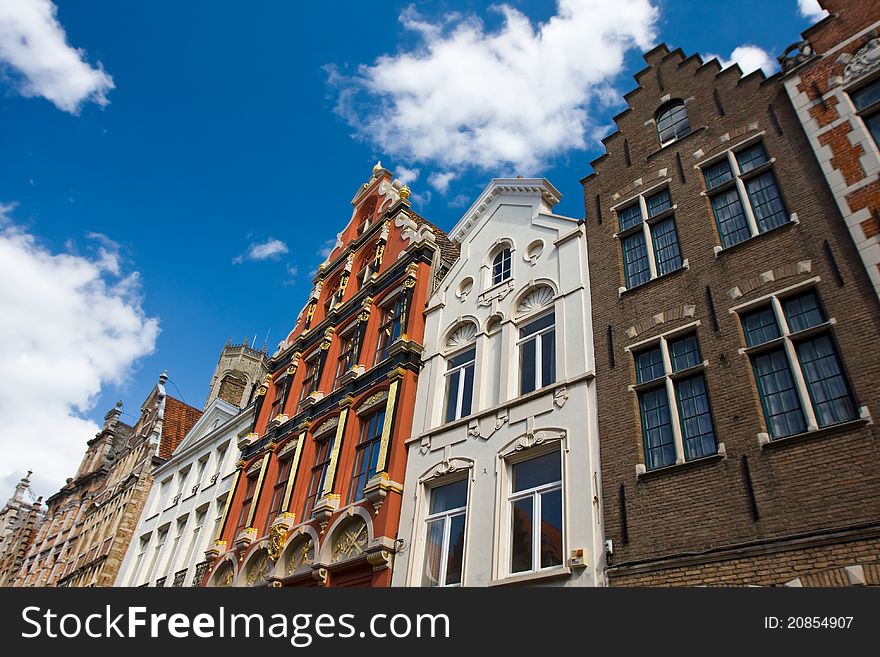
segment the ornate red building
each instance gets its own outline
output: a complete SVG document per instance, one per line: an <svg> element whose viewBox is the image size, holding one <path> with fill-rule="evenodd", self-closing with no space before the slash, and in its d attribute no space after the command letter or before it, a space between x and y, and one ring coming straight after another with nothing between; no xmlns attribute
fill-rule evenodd
<svg viewBox="0 0 880 657"><path fill-rule="evenodd" d="M241 439L242 457L217 546L206 554L214 562L205 579L206 586L388 586L395 552L405 463L424 329L423 309L427 298L459 253L443 232L412 211L409 201L410 191L377 162L368 181L359 188L352 201L354 212L325 263L319 267L311 294L294 327L270 360L268 377L261 389L253 432Z"/></svg>

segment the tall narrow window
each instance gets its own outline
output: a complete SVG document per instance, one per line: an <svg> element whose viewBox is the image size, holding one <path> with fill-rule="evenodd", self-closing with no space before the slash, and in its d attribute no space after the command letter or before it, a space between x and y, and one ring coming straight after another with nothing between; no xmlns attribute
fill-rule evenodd
<svg viewBox="0 0 880 657"><path fill-rule="evenodd" d="M349 495L349 504L364 499L364 489L367 483L376 473L382 434L385 420L385 410L380 410L362 421L359 439L356 449L356 455Z"/></svg>
<svg viewBox="0 0 880 657"><path fill-rule="evenodd" d="M701 357L696 335L690 334L682 337L668 338L662 337L656 345L635 353L636 376L646 465L649 470L716 454L717 448Z"/></svg>
<svg viewBox="0 0 880 657"><path fill-rule="evenodd" d="M519 350L520 354L520 394L525 394L554 383L556 379L555 363L556 359L555 338L555 313L552 312L529 323L520 330Z"/></svg>
<svg viewBox="0 0 880 657"><path fill-rule="evenodd" d="M152 555L150 565L146 577L147 584L152 581L156 570L161 552L168 534L168 526L159 529L158 532L157 542Z"/></svg>
<svg viewBox="0 0 880 657"><path fill-rule="evenodd" d="M472 406L475 358L475 346L447 360L446 385L446 400L445 421L450 422L471 414Z"/></svg>
<svg viewBox="0 0 880 657"><path fill-rule="evenodd" d="M760 142L735 151L728 151L721 160L704 167L703 172L723 249L728 248L751 237L775 228L790 221L769 159L763 146Z"/></svg>
<svg viewBox="0 0 880 657"><path fill-rule="evenodd" d="M287 510L283 504L288 481L291 473L292 458L286 458L278 462L278 471L263 530L263 535L266 535L273 521L282 513Z"/></svg>
<svg viewBox="0 0 880 657"><path fill-rule="evenodd" d="M318 364L319 354L314 354L313 356L305 360L305 370L303 382L300 394L300 402L306 399L311 393L317 391L319 383L319 369Z"/></svg>
<svg viewBox="0 0 880 657"><path fill-rule="evenodd" d="M376 364L384 360L388 357L389 347L402 335L402 328L401 321L405 300L404 295L401 294L389 304L382 308L382 317L380 326L375 359Z"/></svg>
<svg viewBox="0 0 880 657"><path fill-rule="evenodd" d="M253 500L254 493L256 488L257 478L256 474L247 477L244 498L241 507L235 533L236 538L247 526L248 518Z"/></svg>
<svg viewBox="0 0 880 657"><path fill-rule="evenodd" d="M511 274L511 266L512 260L510 247L501 249L493 258L492 267L492 284L498 284L510 278Z"/></svg>
<svg viewBox="0 0 880 657"><path fill-rule="evenodd" d="M350 330L340 336L340 353L338 358L335 376L335 385L339 386L339 379L347 373L354 364L354 331Z"/></svg>
<svg viewBox="0 0 880 657"><path fill-rule="evenodd" d="M560 451L556 451L511 465L510 493L508 498L511 522L510 531L510 573L529 572L562 565L563 561L562 476Z"/></svg>
<svg viewBox="0 0 880 657"><path fill-rule="evenodd" d="M880 80L876 79L874 81L854 91L850 92L850 96L860 116L864 122L876 145L880 148Z"/></svg>
<svg viewBox="0 0 880 657"><path fill-rule="evenodd" d="M679 100L675 100L662 107L656 116L656 123L660 144L664 145L685 136L691 132L688 114L683 101Z"/></svg>
<svg viewBox="0 0 880 657"><path fill-rule="evenodd" d="M274 396L270 414L270 419L274 418L283 413L283 412L289 389L289 377L285 377L285 379L274 384Z"/></svg>
<svg viewBox="0 0 880 657"><path fill-rule="evenodd" d="M309 518L312 510L318 498L320 497L324 487L327 473L331 458L332 437L328 437L316 442L315 460L311 472L309 486L301 517L303 519Z"/></svg>
<svg viewBox="0 0 880 657"><path fill-rule="evenodd" d="M682 258L674 216L674 208L668 188L647 196L639 196L637 200L621 209L617 210L620 227L619 237L621 241L626 284L627 290L636 287L654 278L668 274L681 268L685 264Z"/></svg>
<svg viewBox="0 0 880 657"><path fill-rule="evenodd" d="M429 489L429 503L425 531L425 549L422 576L422 586L429 587L461 585L462 580L468 487L468 481L464 479Z"/></svg>
<svg viewBox="0 0 880 657"><path fill-rule="evenodd" d="M856 419L858 415L855 401L843 370L831 332L831 327L815 293L811 291L787 298L772 297L769 305L742 314L741 319L748 352L751 359L769 433L774 439Z"/></svg>

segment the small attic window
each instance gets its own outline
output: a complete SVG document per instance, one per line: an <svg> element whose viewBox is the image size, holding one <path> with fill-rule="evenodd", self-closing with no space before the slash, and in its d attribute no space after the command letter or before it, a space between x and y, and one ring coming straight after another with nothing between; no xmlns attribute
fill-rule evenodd
<svg viewBox="0 0 880 657"><path fill-rule="evenodd" d="M679 100L674 100L661 107L656 114L656 124L661 145L665 145L683 137L690 133L691 129L689 121L688 114L683 101Z"/></svg>

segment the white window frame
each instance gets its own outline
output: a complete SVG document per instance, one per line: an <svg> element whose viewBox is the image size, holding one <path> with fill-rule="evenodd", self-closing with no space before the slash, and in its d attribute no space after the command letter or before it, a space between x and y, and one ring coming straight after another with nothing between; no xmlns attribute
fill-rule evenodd
<svg viewBox="0 0 880 657"><path fill-rule="evenodd" d="M511 246L505 242L501 244L499 248L494 251L490 260L489 287L493 287L513 278L513 250ZM497 281L495 278L495 261L500 257L502 258L501 276ZM506 259L508 263L506 276L504 276L504 263L505 259L503 254L506 252L508 254Z"/></svg>
<svg viewBox="0 0 880 657"><path fill-rule="evenodd" d="M465 565L467 561L467 543L471 489L470 477L446 479L424 486L424 501L425 507L422 532L422 548L420 554L417 585L423 587L424 570L428 536L428 527L431 522L443 519L444 525L440 563L439 582L435 588L445 588L462 587L465 577ZM450 546L449 544L452 519L460 515L465 515L464 528L464 543L463 547L461 581L453 584L446 584L447 564ZM465 480L467 484L466 500L464 506L449 510L432 514L429 512L432 496L435 490L444 486L454 484Z"/></svg>
<svg viewBox="0 0 880 657"><path fill-rule="evenodd" d="M441 424L447 423L447 416L450 382L452 376L457 375L459 379L455 411L455 417L448 422L454 422L470 415L474 414L474 400L472 391L471 410L467 416L462 415L464 394L465 369L469 366L474 367L474 388L476 388L476 343L472 341L469 345L452 353L445 355L444 360L446 368L443 374L443 404L441 410ZM474 358L451 369L449 367L449 361L464 354L470 350L474 350Z"/></svg>
<svg viewBox="0 0 880 657"><path fill-rule="evenodd" d="M554 320L552 325L540 330L525 337L518 337L516 344L517 348L519 375L519 395L530 394L522 392L523 346L531 340L536 340L535 357L535 386L532 392L555 385L558 372L554 361L554 380L546 384L542 384L543 357L542 352L543 336L553 331L555 344L553 357L555 361L558 344L556 337L556 327L555 308L551 305L548 309L519 321L517 327L518 331L524 330L533 323L543 319L548 315L553 314Z"/></svg>

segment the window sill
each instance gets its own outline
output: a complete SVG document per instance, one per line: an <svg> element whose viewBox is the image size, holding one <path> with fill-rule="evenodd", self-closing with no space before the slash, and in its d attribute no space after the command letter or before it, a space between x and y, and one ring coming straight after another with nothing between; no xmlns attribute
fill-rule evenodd
<svg viewBox="0 0 880 657"><path fill-rule="evenodd" d="M665 280L689 269L689 260L684 258L682 266L675 270L665 274L660 275L634 287L630 288L622 287L619 288L619 298L643 289L649 286L656 281Z"/></svg>
<svg viewBox="0 0 880 657"><path fill-rule="evenodd" d="M645 160L648 162L656 156L694 136L708 130L708 126L702 126L693 130L686 135L661 145L658 149L648 155Z"/></svg>
<svg viewBox="0 0 880 657"><path fill-rule="evenodd" d="M727 455L724 443L718 443L718 451L712 455L650 470L646 470L644 464L636 464L636 476L638 481L647 480L661 477L666 474L675 474L697 468L702 466L716 463L726 459Z"/></svg>
<svg viewBox="0 0 880 657"><path fill-rule="evenodd" d="M543 570L508 576L497 580L493 580L488 583L489 587L505 586L533 582L564 578L571 575L571 568L567 566L561 566Z"/></svg>
<svg viewBox="0 0 880 657"><path fill-rule="evenodd" d="M780 225L758 234L754 235L728 247L718 246L713 247L714 256L717 258L724 254L736 249L745 244L750 244L754 240L791 226L800 224L797 213L791 213L788 221Z"/></svg>
<svg viewBox="0 0 880 657"><path fill-rule="evenodd" d="M819 439L832 436L852 430L861 428L872 423L872 418L866 406L861 406L859 418L797 434L776 438L770 438L769 434L763 433L758 433L758 443L762 449L774 449L804 442L814 439Z"/></svg>

